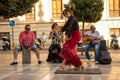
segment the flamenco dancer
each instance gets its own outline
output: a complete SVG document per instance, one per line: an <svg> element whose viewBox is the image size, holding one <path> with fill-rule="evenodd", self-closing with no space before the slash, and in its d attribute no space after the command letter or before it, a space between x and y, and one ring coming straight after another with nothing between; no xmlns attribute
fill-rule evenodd
<svg viewBox="0 0 120 80"><path fill-rule="evenodd" d="M63 15L67 18L68 18L67 22L65 24L61 29L62 32L65 32L65 38L66 36L65 41L65 42L61 51L59 55L63 58L63 61L59 68L60 69L64 69L66 65L72 65L76 68L73 68L78 70L79 69L83 69L83 67L82 63L80 59L77 55L76 51L76 47L77 43L81 40L81 35L79 31L79 27L77 18L75 17L72 10L70 9L66 9L63 11Z"/></svg>

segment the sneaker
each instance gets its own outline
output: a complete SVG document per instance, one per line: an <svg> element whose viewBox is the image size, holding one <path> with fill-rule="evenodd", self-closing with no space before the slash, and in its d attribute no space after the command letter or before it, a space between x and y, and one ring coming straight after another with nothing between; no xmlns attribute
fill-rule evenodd
<svg viewBox="0 0 120 80"><path fill-rule="evenodd" d="M91 60L89 60L88 59L87 64L90 64L91 62Z"/></svg>
<svg viewBox="0 0 120 80"><path fill-rule="evenodd" d="M17 65L19 63L17 62L13 62L9 65Z"/></svg>
<svg viewBox="0 0 120 80"><path fill-rule="evenodd" d="M41 64L43 62L39 60L38 63L39 64Z"/></svg>
<svg viewBox="0 0 120 80"><path fill-rule="evenodd" d="M95 64L99 64L99 62L97 61L95 61Z"/></svg>

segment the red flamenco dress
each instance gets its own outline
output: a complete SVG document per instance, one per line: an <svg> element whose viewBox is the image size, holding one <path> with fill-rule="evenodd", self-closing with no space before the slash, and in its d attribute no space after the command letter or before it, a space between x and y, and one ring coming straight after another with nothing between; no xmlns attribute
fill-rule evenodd
<svg viewBox="0 0 120 80"><path fill-rule="evenodd" d="M76 67L78 67L82 65L82 63L80 59L77 55L76 48L77 43L81 40L81 35L79 31L80 30L72 30L71 35L71 39L70 40L66 40L65 44L64 44L62 49L59 55L64 59L66 60L65 65L72 65Z"/></svg>

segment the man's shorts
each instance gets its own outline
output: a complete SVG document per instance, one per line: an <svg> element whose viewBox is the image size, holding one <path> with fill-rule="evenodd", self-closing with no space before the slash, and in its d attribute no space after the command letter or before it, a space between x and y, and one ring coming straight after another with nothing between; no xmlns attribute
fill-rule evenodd
<svg viewBox="0 0 120 80"><path fill-rule="evenodd" d="M18 52L22 51L22 50L21 46L16 46L15 48ZM31 47L31 50L34 51L37 49L37 45L36 47L35 45ZM25 49L28 49L30 47L28 46L24 46Z"/></svg>

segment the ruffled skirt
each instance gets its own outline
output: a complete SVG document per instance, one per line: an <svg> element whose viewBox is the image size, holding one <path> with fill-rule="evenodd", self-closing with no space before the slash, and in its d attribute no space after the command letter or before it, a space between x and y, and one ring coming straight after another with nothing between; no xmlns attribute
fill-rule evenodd
<svg viewBox="0 0 120 80"><path fill-rule="evenodd" d="M71 39L70 40L66 40L65 44L64 44L62 49L59 55L64 59L66 60L66 64L65 62L66 65L71 65L71 64L76 67L78 67L82 65L82 63L76 52L76 46L79 41L80 41L81 37L81 35L79 31L77 30L75 30L71 32Z"/></svg>

